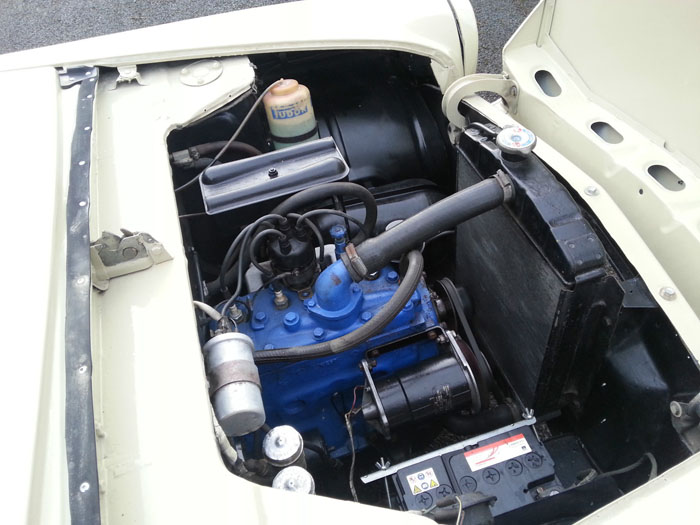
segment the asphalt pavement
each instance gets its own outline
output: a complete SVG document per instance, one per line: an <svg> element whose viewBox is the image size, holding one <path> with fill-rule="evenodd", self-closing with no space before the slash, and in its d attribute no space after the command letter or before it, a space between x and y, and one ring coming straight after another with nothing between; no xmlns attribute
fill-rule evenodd
<svg viewBox="0 0 700 525"><path fill-rule="evenodd" d="M291 0L174 0L166 1L144 0L18 0L0 0L0 54L149 26L241 9L285 2ZM538 0L472 0L478 23L480 44L478 72L501 72L501 49L506 41L536 4ZM468 0L453 0L460 3Z"/></svg>

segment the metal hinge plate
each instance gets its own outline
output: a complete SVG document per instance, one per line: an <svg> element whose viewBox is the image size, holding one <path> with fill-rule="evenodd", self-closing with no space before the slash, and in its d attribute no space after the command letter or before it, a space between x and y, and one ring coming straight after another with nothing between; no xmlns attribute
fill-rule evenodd
<svg viewBox="0 0 700 525"><path fill-rule="evenodd" d="M122 236L109 232L103 232L102 237L90 244L90 249L92 268L92 285L103 292L108 289L110 279L118 277L147 269L157 264L171 260L171 256L160 242L156 241L150 234L143 232L131 232L121 228Z"/></svg>

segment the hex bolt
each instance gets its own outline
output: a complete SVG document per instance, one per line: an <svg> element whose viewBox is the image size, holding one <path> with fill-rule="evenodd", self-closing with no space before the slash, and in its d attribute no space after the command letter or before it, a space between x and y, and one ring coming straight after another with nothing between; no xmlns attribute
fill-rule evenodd
<svg viewBox="0 0 700 525"><path fill-rule="evenodd" d="M283 322L286 328L290 331L295 331L299 329L300 323L300 317L294 312L288 312L284 317Z"/></svg>
<svg viewBox="0 0 700 525"><path fill-rule="evenodd" d="M255 320L261 323L265 323L267 319L267 314L264 312L257 312L255 315Z"/></svg>
<svg viewBox="0 0 700 525"><path fill-rule="evenodd" d="M356 283L352 283L351 287L351 291L354 293L359 293L361 290L360 286Z"/></svg>
<svg viewBox="0 0 700 525"><path fill-rule="evenodd" d="M368 311L364 311L361 315L361 319L363 322L367 322L368 321L372 318L373 314L372 313Z"/></svg>
<svg viewBox="0 0 700 525"><path fill-rule="evenodd" d="M268 171L268 176L270 179L274 179L278 177L279 175L278 170L275 168L270 168Z"/></svg>
<svg viewBox="0 0 700 525"><path fill-rule="evenodd" d="M318 327L313 330L313 335L314 339L319 340L323 338L325 334L325 330L322 328Z"/></svg>
<svg viewBox="0 0 700 525"><path fill-rule="evenodd" d="M397 272L392 270L386 275L386 280L390 283L394 283L398 282L399 276Z"/></svg>
<svg viewBox="0 0 700 525"><path fill-rule="evenodd" d="M308 299L306 303L307 306L311 308L315 307L316 305L316 301L313 299Z"/></svg>

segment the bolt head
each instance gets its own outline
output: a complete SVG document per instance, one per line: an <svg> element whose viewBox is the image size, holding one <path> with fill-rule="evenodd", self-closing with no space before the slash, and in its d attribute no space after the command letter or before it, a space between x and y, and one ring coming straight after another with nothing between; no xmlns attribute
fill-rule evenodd
<svg viewBox="0 0 700 525"><path fill-rule="evenodd" d="M584 193L589 196L595 196L599 195L599 191L597 187L595 186L589 186L585 188Z"/></svg>
<svg viewBox="0 0 700 525"><path fill-rule="evenodd" d="M388 272L386 278L387 282L394 283L398 282L399 276L397 272L392 270L393 271Z"/></svg>
<svg viewBox="0 0 700 525"><path fill-rule="evenodd" d="M668 301L672 301L676 299L677 297L677 293L675 289L671 287L663 287L660 291L660 296L664 299Z"/></svg>
<svg viewBox="0 0 700 525"><path fill-rule="evenodd" d="M366 312L362 312L361 317L362 321L366 322L369 321L372 317L372 313L368 311L364 311Z"/></svg>
<svg viewBox="0 0 700 525"><path fill-rule="evenodd" d="M267 318L267 316L265 312L257 312L255 315L255 320L261 322L265 322Z"/></svg>
<svg viewBox="0 0 700 525"><path fill-rule="evenodd" d="M669 407L672 415L674 417L679 418L682 416L683 412L682 408L679 402L674 401L672 402L671 402Z"/></svg>

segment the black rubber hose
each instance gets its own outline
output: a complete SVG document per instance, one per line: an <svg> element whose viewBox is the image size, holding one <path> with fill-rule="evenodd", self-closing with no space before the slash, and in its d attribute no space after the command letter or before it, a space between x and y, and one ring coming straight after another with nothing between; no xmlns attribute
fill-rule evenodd
<svg viewBox="0 0 700 525"><path fill-rule="evenodd" d="M382 331L398 314L410 300L420 281L423 269L423 257L419 251L413 250L407 254L407 269L398 288L392 297L369 321L353 331L338 338L320 343L310 345L269 350L259 350L254 353L255 363L260 364L280 362L292 362L334 355L351 349L364 342Z"/></svg>
<svg viewBox="0 0 700 525"><path fill-rule="evenodd" d="M363 230L373 234L376 224L378 211L376 201L369 190L357 184L346 182L335 182L315 186L299 192L291 196L277 206L271 213L284 215L310 205L317 205L320 201L336 196L356 197L364 204L365 210L364 226ZM357 245L365 239L365 235L360 231L351 241Z"/></svg>
<svg viewBox="0 0 700 525"><path fill-rule="evenodd" d="M230 144L226 150L226 153L239 153L249 157L261 155L261 151L253 146L243 142L235 141ZM196 151L200 157L205 157L212 153L215 154L219 153L226 145L228 141L221 141L217 142L214 142L202 144L189 148Z"/></svg>
<svg viewBox="0 0 700 525"><path fill-rule="evenodd" d="M357 275L358 269L348 267L355 280L359 280L369 274L379 270L411 249L418 248L422 243L443 231L448 230L467 220L499 206L504 202L504 188L501 181L494 178L489 178L441 200L379 235L365 241L355 249L366 269L365 275Z"/></svg>
<svg viewBox="0 0 700 525"><path fill-rule="evenodd" d="M236 282L238 270L238 260L236 260L233 265L230 269L226 271L224 278L223 286L226 288L230 287ZM205 283L207 297L210 297L220 292L221 291L220 281L218 277L217 279Z"/></svg>

